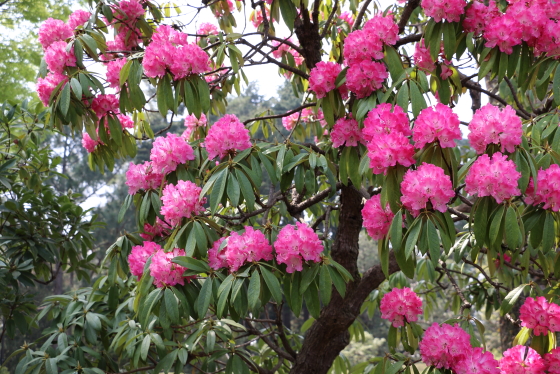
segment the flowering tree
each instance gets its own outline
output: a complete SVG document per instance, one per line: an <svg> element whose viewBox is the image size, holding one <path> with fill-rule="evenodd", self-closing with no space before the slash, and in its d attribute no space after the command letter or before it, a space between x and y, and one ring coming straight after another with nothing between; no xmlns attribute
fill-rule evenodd
<svg viewBox="0 0 560 374"><path fill-rule="evenodd" d="M141 0L90 0L93 9L73 13L67 22L49 19L38 33L46 55L36 90L49 111L51 123L82 132L92 168L112 167L115 159L135 155L137 141L155 138L149 161L130 167L126 177L130 192L120 216L134 203L139 233L127 233L106 251L107 272L90 289L47 299L40 317L50 316L56 325L37 348L26 347L17 371L84 373L197 370L203 372L318 373L350 371L338 355L349 342L349 329L362 310L378 308L391 323L388 354L352 368L353 372L417 373L420 360L435 373L560 373L555 334L559 330L557 284L560 271L557 250L560 201L560 133L556 108L560 103L559 34L560 4L554 1L468 2L461 0L413 0L381 10L369 1L205 1L199 6ZM286 113L267 113L243 122L225 112L228 94L240 87L254 65L274 64L302 97L302 106ZM499 363L485 348L484 329L479 317L497 310L521 328ZM455 319L427 327L417 323L423 308L430 309L444 291L454 299ZM380 265L358 272L358 237L363 227L378 242ZM151 132L152 100L171 127L183 104L188 112L183 135ZM304 336L283 326L283 307L300 316L304 302L313 319ZM472 98L474 116L464 129L453 105L468 92ZM395 288L403 273L424 297L422 301L411 289ZM518 316L509 312L521 296L527 297ZM496 91L483 88L482 78L497 79ZM198 16L210 9L215 23L199 22ZM175 17L181 8L196 11L196 16ZM469 148L457 146L468 129ZM106 68L106 75L89 67L92 63ZM148 85L156 92L149 98L142 89ZM481 107L481 94L493 101ZM209 114L220 118L211 125Z"/></svg>

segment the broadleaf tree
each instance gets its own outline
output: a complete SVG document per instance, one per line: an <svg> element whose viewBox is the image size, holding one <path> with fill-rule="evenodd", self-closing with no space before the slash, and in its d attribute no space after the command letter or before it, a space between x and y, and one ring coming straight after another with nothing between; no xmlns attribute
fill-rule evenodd
<svg viewBox="0 0 560 374"><path fill-rule="evenodd" d="M42 102L49 107L51 124L82 132L92 168L112 168L117 158L134 157L139 141L155 138L149 162L130 166L127 177L130 195L125 199L120 220L130 206L135 206L138 232L124 234L107 250L104 265L108 270L91 287L72 294L47 298L42 314L56 325L37 346L22 349L17 372L182 372L188 371L237 373L420 372L453 373L547 372L556 373L558 317L560 159L558 33L559 4L553 1L501 2L413 0L384 7L371 1L205 1L198 5L177 2L89 0L90 10L75 12L66 23L48 19L38 34L46 54L37 87ZM226 113L228 96L249 82L252 65L272 65L290 81L302 104L296 109L243 120ZM390 322L387 354L349 368L340 352L347 346L358 315L365 309L379 309ZM483 317L491 318L494 311L513 322L519 332L499 363L485 350ZM358 237L363 230L378 241L380 263L360 273ZM419 324L417 315L449 300L456 317L440 325ZM149 119L158 111L171 126L185 106L185 133L152 132ZM305 306L311 317L303 334L284 327L282 309L286 307L297 317ZM455 105L466 96L472 96L473 120L461 123ZM423 293L423 302L404 285ZM481 107L481 96L493 101ZM525 298L518 314L511 312ZM156 94L145 95L147 86Z"/></svg>

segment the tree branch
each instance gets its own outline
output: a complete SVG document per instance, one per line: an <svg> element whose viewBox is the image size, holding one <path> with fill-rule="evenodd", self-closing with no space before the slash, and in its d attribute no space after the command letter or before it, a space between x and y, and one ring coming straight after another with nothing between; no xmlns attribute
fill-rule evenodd
<svg viewBox="0 0 560 374"><path fill-rule="evenodd" d="M398 23L399 30L399 34L403 33L406 25L413 11L419 6L420 2L420 0L409 0L404 8L402 13L401 18Z"/></svg>
<svg viewBox="0 0 560 374"><path fill-rule="evenodd" d="M301 106L297 108L279 115L274 115L259 117L252 118L244 121L243 124L246 125L252 122L269 119L274 119L286 117L290 115L298 112L304 109L309 107L316 106L316 103L309 103Z"/></svg>

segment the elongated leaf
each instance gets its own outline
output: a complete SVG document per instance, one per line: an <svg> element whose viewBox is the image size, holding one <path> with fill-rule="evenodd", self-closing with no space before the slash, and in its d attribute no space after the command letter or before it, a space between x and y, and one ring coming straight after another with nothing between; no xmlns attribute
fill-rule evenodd
<svg viewBox="0 0 560 374"><path fill-rule="evenodd" d="M259 300L261 284L260 275L258 271L253 271L250 280L247 292L248 301L248 305L250 310L254 311L256 307Z"/></svg>
<svg viewBox="0 0 560 374"><path fill-rule="evenodd" d="M430 255L431 262L436 268L441 254L440 248L439 237L436 228L431 220L427 220L426 223L425 228L427 231L428 246Z"/></svg>
<svg viewBox="0 0 560 374"><path fill-rule="evenodd" d="M272 273L263 266L259 266L260 271L263 278L265 282L275 301L279 303L282 302L282 294L279 281Z"/></svg>
<svg viewBox="0 0 560 374"><path fill-rule="evenodd" d="M172 289L166 288L164 294L165 305L168 316L170 318L171 322L175 322L175 323L179 321L179 314L178 301L177 299L171 290Z"/></svg>
<svg viewBox="0 0 560 374"><path fill-rule="evenodd" d="M199 318L204 318L211 302L212 298L212 278L207 278L203 283L202 287L200 291L198 301L197 299L198 305L198 310L197 310Z"/></svg>
<svg viewBox="0 0 560 374"><path fill-rule="evenodd" d="M322 265L320 268L319 277L319 289L324 306L327 305L330 301L332 293L332 281L328 269L326 265Z"/></svg>
<svg viewBox="0 0 560 374"><path fill-rule="evenodd" d="M500 309L502 315L504 315L510 311L513 307L521 294L523 293L524 289L527 285L523 284L518 286L507 294L502 303Z"/></svg>
<svg viewBox="0 0 560 374"><path fill-rule="evenodd" d="M506 242L509 248L513 250L518 246L519 242L520 234L519 225L517 219L517 215L515 210L512 206L507 209L505 220L505 236Z"/></svg>
<svg viewBox="0 0 560 374"><path fill-rule="evenodd" d="M409 259L415 247L421 232L422 224L421 226L421 222L418 218L412 225L408 231L407 236L405 247L404 249L406 258Z"/></svg>
<svg viewBox="0 0 560 374"><path fill-rule="evenodd" d="M211 211L213 215L215 213L221 201L224 192L226 187L228 174L226 168L218 178L212 187L212 191L210 197L210 201Z"/></svg>

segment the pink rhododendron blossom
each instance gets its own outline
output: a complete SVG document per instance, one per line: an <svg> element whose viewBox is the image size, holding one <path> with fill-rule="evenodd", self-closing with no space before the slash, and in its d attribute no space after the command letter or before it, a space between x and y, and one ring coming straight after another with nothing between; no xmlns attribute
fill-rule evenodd
<svg viewBox="0 0 560 374"><path fill-rule="evenodd" d="M172 65L170 66L170 70L174 76L175 80L181 79L191 75L203 74L209 70L209 58L205 51L196 44L188 44L181 47L175 48L175 52Z"/></svg>
<svg viewBox="0 0 560 374"><path fill-rule="evenodd" d="M337 77L341 71L341 66L334 62L320 62L312 69L311 69L309 81L309 89L315 92L317 98L324 98L328 92L333 91L336 87L335 82Z"/></svg>
<svg viewBox="0 0 560 374"><path fill-rule="evenodd" d="M347 11L340 13L340 19L347 23L348 24L351 29L353 25L355 20L354 21L354 17L352 13L348 11Z"/></svg>
<svg viewBox="0 0 560 374"><path fill-rule="evenodd" d="M188 139L189 138L191 134L195 133L197 128L201 127L205 127L207 124L207 119L204 113L202 113L199 120L194 114L193 114L186 116L184 122L185 127L187 128L182 136L183 137Z"/></svg>
<svg viewBox="0 0 560 374"><path fill-rule="evenodd" d="M172 27L167 25L159 25L152 37L152 43L162 44L166 43L170 43L174 46L183 46L188 44L187 37L188 39L188 35L182 32L176 30Z"/></svg>
<svg viewBox="0 0 560 374"><path fill-rule="evenodd" d="M119 99L116 95L110 94L101 94L93 99L91 105L92 110L94 111L98 118L103 117L110 113L115 114L119 114Z"/></svg>
<svg viewBox="0 0 560 374"><path fill-rule="evenodd" d="M194 160L195 158L194 152L191 146L181 137L174 134L168 133L166 137L159 137L154 141L150 156L152 163L152 167L158 172L165 174L176 170L177 165L186 163L187 161Z"/></svg>
<svg viewBox="0 0 560 374"><path fill-rule="evenodd" d="M494 265L496 268L497 269L501 268L502 264L502 256L504 262L510 262L512 257L511 256L507 254L503 254L503 257L502 255L498 253L497 256L497 257L494 261Z"/></svg>
<svg viewBox="0 0 560 374"><path fill-rule="evenodd" d="M431 73L436 70L435 62L431 56L429 48L425 45L425 41L422 39L420 42L416 43L414 52L413 57L417 67L422 70L428 73Z"/></svg>
<svg viewBox="0 0 560 374"><path fill-rule="evenodd" d="M386 236L388 232L394 216L387 202L384 209L381 205L381 197L379 194L373 196L366 201L362 210L363 224L367 231L370 237L376 240L380 240Z"/></svg>
<svg viewBox="0 0 560 374"><path fill-rule="evenodd" d="M118 114L117 117L122 127L126 129L127 128L131 129L134 128L134 121L129 116L121 115L123 114Z"/></svg>
<svg viewBox="0 0 560 374"><path fill-rule="evenodd" d="M161 214L166 218L164 219L173 226L178 225L183 217L190 218L195 215L202 213L205 210L203 206L206 202L206 197L201 198L199 197L202 189L195 184L189 181L184 181L180 180L176 185L168 184L163 190L161 199L163 203L161 210Z"/></svg>
<svg viewBox="0 0 560 374"><path fill-rule="evenodd" d="M245 128L243 124L235 115L227 114L210 127L204 144L208 152L208 158L212 159L218 156L222 158L229 153L233 153L235 151L242 151L252 147L250 139L249 131Z"/></svg>
<svg viewBox="0 0 560 374"><path fill-rule="evenodd" d="M410 169L405 173L401 187L402 196L401 201L406 209L409 209L414 216L418 215L421 209L425 209L428 202L432 204L433 209L437 210L443 213L447 211L447 203L455 194L450 177L444 173L443 169L437 166L428 163L424 163L415 170Z"/></svg>
<svg viewBox="0 0 560 374"><path fill-rule="evenodd" d="M537 188L533 204L536 205L544 203L543 209L549 209L557 213L560 209L560 168L557 164L553 164L546 170L541 169L538 171ZM529 194L528 190L526 194Z"/></svg>
<svg viewBox="0 0 560 374"><path fill-rule="evenodd" d="M285 128L289 131L291 131L295 126L301 118L301 114L299 111L288 116L282 118L282 123Z"/></svg>
<svg viewBox="0 0 560 374"><path fill-rule="evenodd" d="M129 26L135 25L136 21L144 15L145 11L141 5L138 0L121 0L114 8L113 15L116 20L125 23Z"/></svg>
<svg viewBox="0 0 560 374"><path fill-rule="evenodd" d="M386 173L388 167L395 166L398 164L408 167L415 163L414 154L414 147L406 136L399 132L395 131L388 134L386 133L381 133L372 137L370 142L367 144L368 156L370 159L370 167L374 174L379 174Z"/></svg>
<svg viewBox="0 0 560 374"><path fill-rule="evenodd" d="M140 245L132 247L131 252L128 257L129 267L132 275L139 277L143 275L144 268L147 261L149 257L158 251L162 250L161 246L156 243L149 241L147 241Z"/></svg>
<svg viewBox="0 0 560 374"><path fill-rule="evenodd" d="M48 73L46 77L44 78L39 77L37 82L36 89L38 95L40 99L45 106L49 106L49 101L52 94L55 89L60 83L69 81L66 75L58 73Z"/></svg>
<svg viewBox="0 0 560 374"><path fill-rule="evenodd" d="M369 61L365 60L358 63L351 65L348 70L346 75L348 89L355 94L358 99L364 98L370 95L374 91L381 88L384 81L388 78L389 74L384 64L379 62Z"/></svg>
<svg viewBox="0 0 560 374"><path fill-rule="evenodd" d="M476 348L472 348L466 356L453 365L456 374L500 374L500 370L498 368L498 362L490 351L484 351L481 347Z"/></svg>
<svg viewBox="0 0 560 374"><path fill-rule="evenodd" d="M406 136L412 135L412 130L410 129L408 117L401 107L397 105L393 106L387 103L383 103L378 105L368 112L366 119L364 121L364 126L363 133L366 141L372 141L373 138L382 133L387 133L398 132Z"/></svg>
<svg viewBox="0 0 560 374"><path fill-rule="evenodd" d="M164 174L157 172L151 161L147 161L142 164L135 164L131 162L128 170L126 173L126 180L125 184L129 187L129 194L134 195L140 190L159 189L164 178Z"/></svg>
<svg viewBox="0 0 560 374"><path fill-rule="evenodd" d="M371 32L367 30L357 30L348 34L347 38L345 40L343 54L347 65L352 66L361 62L362 61L370 61L373 59L379 60L383 58L383 42Z"/></svg>
<svg viewBox="0 0 560 374"><path fill-rule="evenodd" d="M499 363L500 365L500 374L543 374L545 370L545 362L537 352L532 348L521 345L517 345L505 351L502 358Z"/></svg>
<svg viewBox="0 0 560 374"><path fill-rule="evenodd" d="M433 323L425 332L423 339L419 342L419 347L422 359L425 364L429 366L434 366L439 369L444 368L448 369L453 368L455 364L466 358L467 355L471 353L470 335L463 330L458 325L452 326L448 324L442 324L441 326L437 323Z"/></svg>
<svg viewBox="0 0 560 374"><path fill-rule="evenodd" d="M244 264L248 262L257 262L262 260L269 261L273 259L272 248L262 231L256 230L249 226L245 226L245 232L241 234L236 232L232 232L224 249L224 252L219 254L219 256L224 256L231 272L237 271Z"/></svg>
<svg viewBox="0 0 560 374"><path fill-rule="evenodd" d="M416 148L422 148L428 143L439 141L440 148L455 147L455 139L461 139L460 122L458 115L453 112L451 108L439 102L436 106L424 109L420 113L416 119L413 130L413 138Z"/></svg>
<svg viewBox="0 0 560 374"><path fill-rule="evenodd" d="M464 14L465 8L467 4L465 0L423 0L421 4L422 7L426 16L434 18L434 21L439 22L443 20L450 22L459 22L462 14Z"/></svg>
<svg viewBox="0 0 560 374"><path fill-rule="evenodd" d="M475 35L481 35L484 31L486 26L496 17L500 15L500 13L496 5L495 1L491 0L488 7L482 1L474 0L466 10L465 17L462 24L465 31L469 33L471 32Z"/></svg>
<svg viewBox="0 0 560 374"><path fill-rule="evenodd" d="M522 322L522 326L533 330L534 336L545 335L550 331L555 332L560 331L560 306L554 303L549 303L545 297L536 297L538 298L527 297L520 309L520 318Z"/></svg>
<svg viewBox="0 0 560 374"><path fill-rule="evenodd" d="M560 374L560 348L555 348L545 355L544 360L545 358L545 364L547 368L549 374Z"/></svg>
<svg viewBox="0 0 560 374"><path fill-rule="evenodd" d="M226 251L227 243L221 251L220 248L226 237L222 237L214 242L212 246L208 251L208 263L211 268L215 270L219 270L220 268L224 268L228 267L227 257L226 255Z"/></svg>
<svg viewBox="0 0 560 374"><path fill-rule="evenodd" d="M42 46L44 51L45 50L54 43L64 41L69 38L73 37L73 28L72 28L61 20L49 18L44 22L42 23L39 29L38 35L38 39Z"/></svg>
<svg viewBox="0 0 560 374"><path fill-rule="evenodd" d="M465 191L472 195L478 195L478 197L491 196L500 204L505 200L522 194L518 187L518 181L522 174L517 171L515 163L511 160L507 160L508 157L498 152L491 157L485 154L479 157L472 165L465 179L466 186Z"/></svg>
<svg viewBox="0 0 560 374"><path fill-rule="evenodd" d="M142 64L146 75L151 78L163 77L167 73L167 69L172 65L174 61L175 47L170 43L160 43L152 42L146 49Z"/></svg>
<svg viewBox="0 0 560 374"><path fill-rule="evenodd" d="M171 228L168 224L163 221L157 216L153 226L148 223L145 223L143 229L144 232L139 234L144 240L153 241L155 237L160 237L169 234Z"/></svg>
<svg viewBox="0 0 560 374"><path fill-rule="evenodd" d="M391 322L393 327L400 327L404 326L405 322L414 322L418 320L418 315L422 313L422 301L412 289L405 287L401 289L395 288L384 295L380 303L381 318L387 319Z"/></svg>
<svg viewBox="0 0 560 374"><path fill-rule="evenodd" d="M393 45L397 42L398 38L399 29L397 25L394 20L394 17L392 13L388 13L388 14L384 16L381 14L376 14L369 20L364 24L363 29L364 30L369 33L370 37L373 36L381 41L384 45Z"/></svg>
<svg viewBox="0 0 560 374"><path fill-rule="evenodd" d="M535 55L539 55L541 53L546 53L547 55L556 59L560 58L560 28L557 27L558 23L554 20L547 20L545 25L542 27L541 36L536 40L535 45Z"/></svg>
<svg viewBox="0 0 560 374"><path fill-rule="evenodd" d="M82 136L82 146L86 149L88 153L92 153L94 152L97 145L103 144L99 139L97 140L92 139L89 134L84 132Z"/></svg>
<svg viewBox="0 0 560 374"><path fill-rule="evenodd" d="M358 123L355 119L351 118L341 118L336 121L333 127L331 134L331 136L333 143L333 147L338 148L343 145L350 146L357 146L359 142L364 143L366 142L363 139L361 130Z"/></svg>
<svg viewBox="0 0 560 374"><path fill-rule="evenodd" d="M88 22L90 17L91 17L91 13L83 10L76 10L70 15L67 23L70 28L70 29L74 30L78 27L85 25L86 22Z"/></svg>
<svg viewBox="0 0 560 374"><path fill-rule="evenodd" d="M503 15L495 18L486 26L483 37L487 40L485 46L491 48L498 46L501 52L511 54L515 45L521 44L522 32L521 24L514 18L507 15Z"/></svg>
<svg viewBox="0 0 560 374"><path fill-rule="evenodd" d="M294 49L287 44L283 43L279 41L271 41L271 45L276 48L272 52L273 56L277 59L281 59L284 54L291 54L294 59L295 65L302 65L304 61L303 57ZM298 43L290 39L287 40L294 44Z"/></svg>
<svg viewBox="0 0 560 374"><path fill-rule="evenodd" d="M491 104L487 104L475 112L469 127L470 132L468 138L473 148L480 154L484 153L488 144L500 144L502 152L506 151L511 153L515 151L515 146L521 144L522 134L522 121L516 114L514 109L509 106L509 105L502 109Z"/></svg>
<svg viewBox="0 0 560 374"><path fill-rule="evenodd" d="M327 124L324 118L324 116L323 111L319 108L317 108L317 113L315 113L315 109L311 108L306 108L302 110L301 115L301 120L306 123L310 123L317 122L324 128Z"/></svg>
<svg viewBox="0 0 560 374"><path fill-rule="evenodd" d="M70 66L76 66L76 60L73 48L67 51L68 44L63 41L54 42L46 49L44 57L46 63L49 70L54 73L63 73L65 67Z"/></svg>
<svg viewBox="0 0 560 374"><path fill-rule="evenodd" d="M110 61L107 65L107 69L106 80L108 84L109 82L110 87L116 88L117 90L120 89L120 74L121 70L128 60L125 58L120 58L113 61Z"/></svg>
<svg viewBox="0 0 560 374"><path fill-rule="evenodd" d="M151 276L154 277L154 285L160 288L174 286L178 284L184 285L184 279L187 278L183 276L184 272L189 269L172 262L175 257L181 256L185 256L185 252L183 249L175 248L171 251L166 253L164 250L158 250L153 256L149 267Z"/></svg>
<svg viewBox="0 0 560 374"><path fill-rule="evenodd" d="M262 9L261 7L257 7L250 15L249 19L255 28L258 28L263 22L264 21ZM269 7L265 7L265 12L266 18L270 24L271 23L275 21L275 20L271 18L270 13Z"/></svg>
<svg viewBox="0 0 560 374"><path fill-rule="evenodd" d="M209 35L207 36L214 35L218 35L219 31L217 27L213 24L205 22L198 27L197 33L199 35Z"/></svg>
<svg viewBox="0 0 560 374"><path fill-rule="evenodd" d="M291 225L287 225L282 228L279 233L276 242L273 244L276 251L276 259L278 263L287 265L287 272L290 273L303 270L302 261L312 261L317 263L321 261L320 255L323 250L323 246L317 234L306 223L297 222L295 226Z"/></svg>

